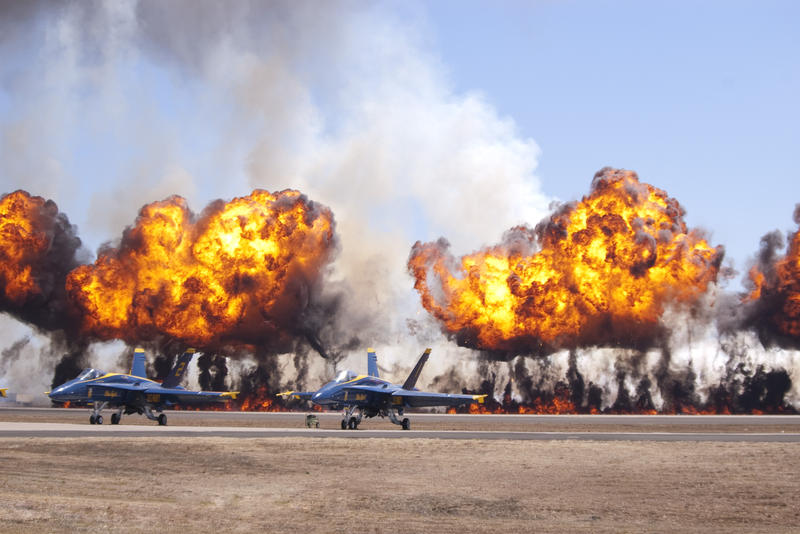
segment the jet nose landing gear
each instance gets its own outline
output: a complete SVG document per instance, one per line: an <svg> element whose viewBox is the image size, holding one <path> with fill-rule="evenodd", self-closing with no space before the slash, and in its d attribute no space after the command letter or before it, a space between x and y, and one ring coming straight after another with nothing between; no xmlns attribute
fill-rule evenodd
<svg viewBox="0 0 800 534"><path fill-rule="evenodd" d="M96 424L103 425L103 418L101 414L102 410L106 407L107 403L105 401L100 403L95 403L92 408L89 421L92 425Z"/></svg>
<svg viewBox="0 0 800 534"><path fill-rule="evenodd" d="M358 406L354 406L344 411L343 418L341 422L341 426L342 430L348 429L353 430L357 430L360 423L363 417L363 413Z"/></svg>

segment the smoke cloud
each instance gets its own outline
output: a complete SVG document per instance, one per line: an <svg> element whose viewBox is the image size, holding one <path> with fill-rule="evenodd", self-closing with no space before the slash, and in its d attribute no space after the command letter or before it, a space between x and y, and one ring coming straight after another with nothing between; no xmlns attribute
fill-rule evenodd
<svg viewBox="0 0 800 534"><path fill-rule="evenodd" d="M412 365L407 349L410 323L418 339L437 336L421 318L403 266L409 241L446 232L454 243L473 247L500 234L506 226L541 217L547 205L534 174L538 149L533 140L520 138L511 119L500 117L479 94L454 94L436 57L428 51L424 20L417 12L376 4L272 2L268 6L255 2L35 2L3 7L0 17L2 27L0 85L6 107L0 107L0 173L7 191L20 187L57 199L77 220L83 239L93 248L122 234L141 206L175 193L200 206L215 198L233 198L254 187L275 190L294 187L332 207L342 246L320 301L328 303L304 317L313 326L307 340L336 361L353 357L352 366L361 365L361 352L368 344L380 349L382 365Z"/></svg>
<svg viewBox="0 0 800 534"><path fill-rule="evenodd" d="M316 305L302 309L302 330L291 334L303 342L249 348L210 346L193 379L202 387L271 392L283 385L314 387L333 373L335 366L363 367L363 349L374 345L389 378L402 379L424 346L435 348L427 373L435 388L452 391L461 387L493 393L502 409L570 407L576 410L688 410L714 405L736 411L798 403L796 336L775 318L792 317L796 289L777 233L764 241L748 298L723 292L715 283L721 254L703 258L702 289L687 306L674 308L666 298L632 341L624 337L630 322L619 323L603 338L603 320L591 324L578 344L548 339L542 347L522 351L526 336L515 338L508 353L484 352L465 335L459 347L441 333L441 323L423 309L406 270L410 244L445 237L454 252L477 250L499 240L514 253L534 253L548 228L531 226L549 214L535 174L539 149L533 140L521 137L511 119L499 115L481 94L453 92L444 67L429 46L424 17L412 7L342 2L224 2L204 0L90 2L3 2L0 17L0 194L21 189L55 200L72 219L56 214L50 234L54 262L35 299L2 302L7 341L0 353L0 379L38 395L41 387L25 378L42 373L60 380L85 364L127 366L127 345L75 342L78 322L62 295L63 280L76 266L93 263L76 236L99 255L122 247L141 207L177 194L193 207L238 197L255 188L271 191L295 189L330 208L336 219L337 255L314 289ZM162 375L187 340L145 335L155 375ZM677 231L671 226L653 234L635 227L634 236L649 250ZM630 272L640 279L651 266L643 255ZM552 215L557 221L570 207Z"/></svg>

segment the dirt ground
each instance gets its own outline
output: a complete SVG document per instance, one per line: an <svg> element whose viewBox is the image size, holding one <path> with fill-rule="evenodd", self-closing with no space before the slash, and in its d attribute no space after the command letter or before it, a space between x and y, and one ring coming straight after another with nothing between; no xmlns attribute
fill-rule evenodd
<svg viewBox="0 0 800 534"><path fill-rule="evenodd" d="M800 448L797 444L761 443L560 442L347 439L128 438L11 438L0 441L0 524L4 532L290 532L294 533L371 532L794 532L800 531L799 485Z"/></svg>

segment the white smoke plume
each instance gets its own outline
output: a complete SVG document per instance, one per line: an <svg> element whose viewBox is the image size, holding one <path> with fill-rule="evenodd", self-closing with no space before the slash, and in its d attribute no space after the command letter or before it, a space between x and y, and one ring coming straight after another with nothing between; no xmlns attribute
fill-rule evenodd
<svg viewBox="0 0 800 534"><path fill-rule="evenodd" d="M273 190L296 188L334 210L342 248L330 278L346 290L338 343L348 330L355 340L343 349L344 364L361 369L365 346L378 348L382 366L403 375L427 343L436 346L429 376L470 352L447 344L422 311L404 268L411 243L447 235L457 250L471 250L499 237L511 225L541 220L548 206L535 175L538 148L534 141L519 136L512 119L501 117L479 93L459 94L449 86L446 70L430 47L424 12L398 4L334 2L121 1L3 3L0 7L0 184L5 193L20 187L55 200L77 225L83 241L92 247L117 238L143 204L173 194L184 195L196 211L212 199L247 194L253 186ZM4 381L20 382L20 375L5 370ZM51 377L53 364L42 362L41 373Z"/></svg>

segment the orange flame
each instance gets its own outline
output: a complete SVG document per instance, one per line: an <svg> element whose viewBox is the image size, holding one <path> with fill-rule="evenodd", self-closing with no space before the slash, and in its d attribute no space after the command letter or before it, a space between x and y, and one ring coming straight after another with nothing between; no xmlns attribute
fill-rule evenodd
<svg viewBox="0 0 800 534"><path fill-rule="evenodd" d="M274 399L274 394L269 393L266 387L262 386L256 390L245 395L240 394L238 398L222 404L206 405L181 405L175 406L175 410L188 411L224 411L228 412L243 411L268 412L280 412L291 411Z"/></svg>
<svg viewBox="0 0 800 534"><path fill-rule="evenodd" d="M95 264L77 267L67 278L67 292L83 316L82 330L101 339L119 338L134 344L164 336L201 348L232 346L250 347L279 339L298 323L298 316L308 304L310 287L314 284L335 250L333 217L329 209L311 201L296 191L288 190L276 193L256 190L249 196L213 203L196 219L190 211L184 199L176 196L144 206L139 213L135 226L126 230L119 247L101 250Z"/></svg>
<svg viewBox="0 0 800 534"><path fill-rule="evenodd" d="M699 231L686 229L681 206L663 191L640 182L634 172L605 169L595 176L591 193L576 204L567 205L536 228L518 227L508 232L502 244L454 260L445 241L414 245L408 263L424 307L465 345L492 350L524 350L545 352L557 347L572 347L580 345L642 343L653 337L664 309L670 303L692 303L716 278L723 249L710 247Z"/></svg>
<svg viewBox="0 0 800 534"><path fill-rule="evenodd" d="M53 239L47 220L52 218L58 213L58 209L54 203L37 196L30 196L27 192L19 190L0 198L0 292L5 299L19 306L31 298L42 294L42 289L35 276L35 271L43 262Z"/></svg>

